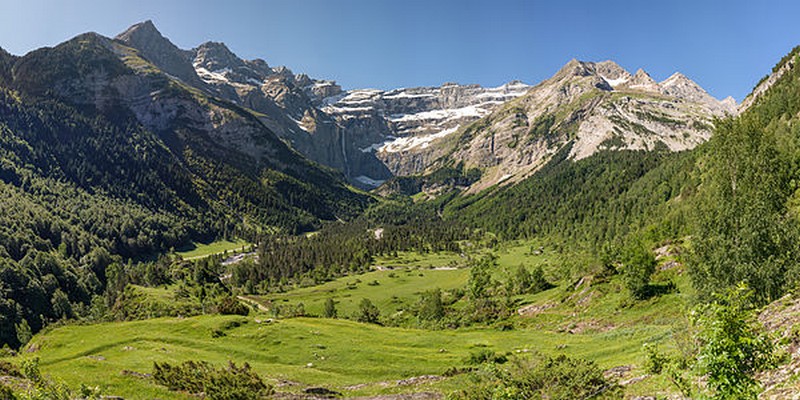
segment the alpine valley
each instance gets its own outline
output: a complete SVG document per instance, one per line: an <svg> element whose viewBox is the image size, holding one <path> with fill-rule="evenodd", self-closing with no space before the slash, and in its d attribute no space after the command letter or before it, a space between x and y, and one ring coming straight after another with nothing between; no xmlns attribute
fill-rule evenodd
<svg viewBox="0 0 800 400"><path fill-rule="evenodd" d="M322 399L344 397L367 399L785 399L800 393L800 299L795 295L800 283L800 47L787 54L740 105L732 97L719 101L679 71L659 83L641 68L632 74L612 61L570 61L547 80L531 85L515 80L496 87L446 82L437 87L343 90L336 82L307 76L260 59L244 60L219 41L181 50L146 20L111 38L91 32L17 57L0 48L0 346L0 399L147 399Z"/></svg>

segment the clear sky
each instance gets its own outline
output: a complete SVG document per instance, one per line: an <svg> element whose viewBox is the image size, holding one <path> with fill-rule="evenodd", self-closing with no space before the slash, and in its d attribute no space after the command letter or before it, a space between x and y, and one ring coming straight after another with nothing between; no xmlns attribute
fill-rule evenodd
<svg viewBox="0 0 800 400"><path fill-rule="evenodd" d="M661 81L677 70L684 73L719 98L731 95L740 101L783 55L800 42L800 1L731 0L649 1L490 0L480 1L395 0L125 0L0 0L0 46L18 56L41 46L52 46L88 30L112 37L138 21L152 19L161 32L181 48L190 48L208 40L223 41L242 58L263 58L271 65L286 65L294 71L307 73L313 77L337 80L344 88L384 88L438 85L447 81L495 86L517 78L531 84L546 79L572 58L590 61L614 60L632 73L640 67Z"/></svg>

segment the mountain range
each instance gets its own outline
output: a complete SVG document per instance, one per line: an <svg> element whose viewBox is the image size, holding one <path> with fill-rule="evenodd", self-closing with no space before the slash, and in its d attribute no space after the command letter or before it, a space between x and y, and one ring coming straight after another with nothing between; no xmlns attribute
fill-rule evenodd
<svg viewBox="0 0 800 400"><path fill-rule="evenodd" d="M151 21L135 25L116 37L116 41L137 50L139 55L157 68L186 85L250 110L268 128L309 159L341 171L350 183L366 189L374 188L392 177L430 173L443 165L462 163L485 171L476 190L512 178L518 180L528 176L567 142L574 142L573 156L579 160L601 149L652 149L663 145L673 151L689 149L706 140L710 134L713 118L738 112L732 97L719 102L683 74L676 73L659 84L641 69L632 74L610 61L598 63L570 61L551 78L535 86L516 81L494 88L446 83L441 86L379 90L369 89L343 90L334 81L314 79L284 67L271 67L265 60L242 60L221 43L206 42L191 50L181 50L161 35Z"/></svg>

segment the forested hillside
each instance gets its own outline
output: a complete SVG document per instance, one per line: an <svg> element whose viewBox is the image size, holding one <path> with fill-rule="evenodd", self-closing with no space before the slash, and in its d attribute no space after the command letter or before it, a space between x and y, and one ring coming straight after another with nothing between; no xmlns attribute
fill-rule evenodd
<svg viewBox="0 0 800 400"><path fill-rule="evenodd" d="M93 296L105 293L107 267L147 260L184 244L224 237L242 237L254 240L264 234L293 234L316 229L323 220L347 219L357 214L372 200L347 188L340 174L311 163L289 148L247 110L183 86L137 56L135 51L102 36L87 33L53 48L41 49L17 58L0 51L0 282L0 343L17 345L19 327L36 332L47 323L85 313ZM237 146L243 139L230 137L242 131L254 145Z"/></svg>

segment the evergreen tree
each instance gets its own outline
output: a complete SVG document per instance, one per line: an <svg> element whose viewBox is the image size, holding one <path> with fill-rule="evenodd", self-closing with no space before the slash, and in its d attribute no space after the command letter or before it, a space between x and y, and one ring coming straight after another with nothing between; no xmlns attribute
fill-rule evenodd
<svg viewBox="0 0 800 400"><path fill-rule="evenodd" d="M331 298L326 299L326 300L324 304L323 315L324 318L337 318L337 309L336 309L334 300Z"/></svg>

